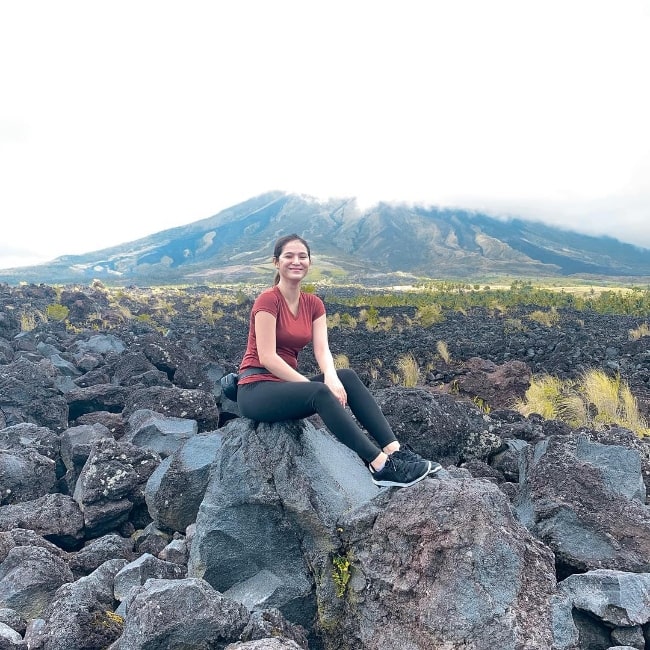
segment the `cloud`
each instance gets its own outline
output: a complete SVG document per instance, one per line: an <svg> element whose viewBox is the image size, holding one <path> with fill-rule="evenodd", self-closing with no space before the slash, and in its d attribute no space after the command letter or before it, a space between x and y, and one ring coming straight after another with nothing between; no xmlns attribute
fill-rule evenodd
<svg viewBox="0 0 650 650"><path fill-rule="evenodd" d="M23 247L19 247L5 244L0 244L0 269L4 269L37 264L49 261L50 257Z"/></svg>
<svg viewBox="0 0 650 650"><path fill-rule="evenodd" d="M3 101L0 107L0 208L5 242L30 241L30 248L49 257L93 251L204 218L268 190L277 189L320 197L357 197L362 206L384 199L489 210L650 243L642 216L650 200L650 95L646 89L650 20L646 3L636 0L615 4L590 0L527 3L516 0L445 0L361 3L288 0L278 3L244 0L235 3L191 2L180 11L173 3L116 1L110 6L73 0L0 4L0 57L16 62L2 70Z"/></svg>

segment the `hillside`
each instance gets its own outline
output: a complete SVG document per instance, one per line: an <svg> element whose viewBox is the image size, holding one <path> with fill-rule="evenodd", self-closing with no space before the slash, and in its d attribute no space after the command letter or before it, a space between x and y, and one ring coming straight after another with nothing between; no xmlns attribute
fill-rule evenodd
<svg viewBox="0 0 650 650"><path fill-rule="evenodd" d="M361 211L353 199L332 199L324 203L301 195L272 192L251 199L208 218L106 249L81 255L62 256L49 263L18 269L0 271L0 281L15 283L22 281L59 283L86 282L95 278L117 283L155 283L243 281L268 277L272 243L279 235L294 232L304 236L311 244L315 263L315 277L363 281L396 273L427 277L467 279L498 276L521 277L587 276L602 277L650 277L650 251L606 237L593 237L522 219L503 220L474 212L382 203Z"/></svg>

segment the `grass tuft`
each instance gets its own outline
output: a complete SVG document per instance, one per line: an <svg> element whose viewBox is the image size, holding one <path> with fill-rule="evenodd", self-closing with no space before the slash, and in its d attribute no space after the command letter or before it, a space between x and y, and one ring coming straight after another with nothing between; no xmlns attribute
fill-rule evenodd
<svg viewBox="0 0 650 650"><path fill-rule="evenodd" d="M419 366L414 356L410 353L408 353L399 357L397 364L399 373L398 376L398 382L405 387L409 388L417 386L419 380L420 372Z"/></svg>
<svg viewBox="0 0 650 650"><path fill-rule="evenodd" d="M650 328L647 323L642 323L636 328L629 330L629 340L637 340L643 337L650 336Z"/></svg>
<svg viewBox="0 0 650 650"><path fill-rule="evenodd" d="M348 356L342 353L341 353L334 356L333 361L334 359L334 365L336 369L340 369L349 368L350 364Z"/></svg>
<svg viewBox="0 0 650 650"><path fill-rule="evenodd" d="M551 327L555 326L559 323L560 317L556 309L553 306L549 311L540 310L536 310L530 313L528 317L531 320L537 322L546 326Z"/></svg>
<svg viewBox="0 0 650 650"><path fill-rule="evenodd" d="M650 435L648 424L638 411L638 404L627 383L618 375L611 377L598 368L584 372L578 381L563 381L554 376L544 375L533 379L524 399L516 401L514 408L526 416L536 413L547 419L559 419L574 428L586 427L598 430L611 425L621 426L630 430L640 436Z"/></svg>
<svg viewBox="0 0 650 650"><path fill-rule="evenodd" d="M446 342L442 340L438 340L436 344L436 348L438 355L442 358L445 363L449 364L451 360L451 356Z"/></svg>

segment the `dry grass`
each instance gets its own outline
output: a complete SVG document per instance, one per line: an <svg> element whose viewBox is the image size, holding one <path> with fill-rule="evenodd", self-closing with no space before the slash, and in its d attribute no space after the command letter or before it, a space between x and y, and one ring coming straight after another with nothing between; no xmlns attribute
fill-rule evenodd
<svg viewBox="0 0 650 650"><path fill-rule="evenodd" d="M536 310L530 313L528 317L531 320L539 323L549 327L555 326L559 323L560 317L555 308L551 308L551 309L547 311L541 310Z"/></svg>
<svg viewBox="0 0 650 650"><path fill-rule="evenodd" d="M26 332L34 330L39 322L43 322L47 320L45 316L38 310L34 309L26 309L21 312L20 321L21 331Z"/></svg>
<svg viewBox="0 0 650 650"><path fill-rule="evenodd" d="M586 427L598 430L610 425L620 426L629 429L640 436L650 435L648 424L639 413L637 402L628 385L619 376L611 377L601 370L593 369L584 373L578 382L564 381L552 376L544 375L533 379L524 399L517 402L513 407L525 416L536 413L547 419L559 419L574 428Z"/></svg>
<svg viewBox="0 0 650 650"><path fill-rule="evenodd" d="M636 328L629 330L629 340L637 340L643 337L650 336L650 328L647 323L642 323Z"/></svg>
<svg viewBox="0 0 650 650"><path fill-rule="evenodd" d="M397 383L398 383L405 387L415 387L418 383L420 375L420 369L416 359L412 354L408 353L399 357L397 364L398 370Z"/></svg>
<svg viewBox="0 0 650 650"><path fill-rule="evenodd" d="M596 411L593 420L595 426L615 424L626 427L640 435L649 435L648 425L639 413L637 401L626 382L618 375L612 378L601 370L593 370L584 374L580 383L580 390L588 404Z"/></svg>
<svg viewBox="0 0 650 650"><path fill-rule="evenodd" d="M347 355L341 353L336 355L333 357L335 369L340 369L349 368L350 364L349 359Z"/></svg>
<svg viewBox="0 0 650 650"><path fill-rule="evenodd" d="M506 318L504 321L504 334L511 334L524 332L528 330L528 327L524 325L521 319L517 318Z"/></svg>
<svg viewBox="0 0 650 650"><path fill-rule="evenodd" d="M446 342L442 340L438 340L436 344L436 349L438 354L445 363L449 364L451 360L451 356Z"/></svg>

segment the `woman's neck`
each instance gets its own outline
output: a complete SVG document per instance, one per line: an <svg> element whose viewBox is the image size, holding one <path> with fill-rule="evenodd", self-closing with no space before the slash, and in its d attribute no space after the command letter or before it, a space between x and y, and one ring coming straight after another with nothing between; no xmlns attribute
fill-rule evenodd
<svg viewBox="0 0 650 650"><path fill-rule="evenodd" d="M288 301L295 300L299 297L301 288L300 282L288 282L282 279L276 285L284 297Z"/></svg>

